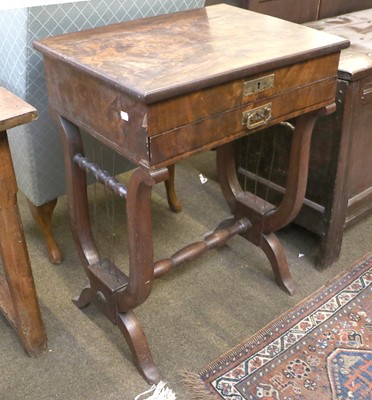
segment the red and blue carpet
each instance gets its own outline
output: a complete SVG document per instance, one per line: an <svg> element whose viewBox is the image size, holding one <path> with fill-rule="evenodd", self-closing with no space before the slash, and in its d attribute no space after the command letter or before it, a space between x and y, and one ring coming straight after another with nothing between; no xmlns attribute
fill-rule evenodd
<svg viewBox="0 0 372 400"><path fill-rule="evenodd" d="M214 362L198 375L199 384L193 399L264 400L372 400L372 252L356 263L352 269L338 277L252 337Z"/></svg>

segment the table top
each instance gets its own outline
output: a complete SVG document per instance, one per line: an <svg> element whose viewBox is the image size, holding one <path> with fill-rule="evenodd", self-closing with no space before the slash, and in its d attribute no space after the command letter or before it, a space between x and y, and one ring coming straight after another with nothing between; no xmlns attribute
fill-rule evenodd
<svg viewBox="0 0 372 400"><path fill-rule="evenodd" d="M317 21L306 24L308 26L321 31L337 35L348 39L351 43L350 47L342 51L340 60L339 71L339 78L347 80L356 80L361 78L366 75L370 75L372 71L372 8Z"/></svg>
<svg viewBox="0 0 372 400"><path fill-rule="evenodd" d="M46 56L56 58L73 65L90 75L98 77L140 101L148 104L243 77L335 52L348 46L348 40L286 21L223 4L200 9L147 18L54 37L34 42L34 47Z"/></svg>
<svg viewBox="0 0 372 400"><path fill-rule="evenodd" d="M37 110L32 106L4 88L0 86L0 132L10 129L19 125L25 124L37 119Z"/></svg>

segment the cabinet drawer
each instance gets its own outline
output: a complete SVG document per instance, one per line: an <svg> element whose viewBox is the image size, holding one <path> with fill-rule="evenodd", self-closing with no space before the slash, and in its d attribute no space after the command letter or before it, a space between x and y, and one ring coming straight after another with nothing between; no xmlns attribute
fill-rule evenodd
<svg viewBox="0 0 372 400"><path fill-rule="evenodd" d="M336 89L336 77L333 77L268 97L215 115L175 129L150 137L150 165L157 167L171 163L175 159L185 158L192 153L215 147L231 140L251 133L263 128L294 117L300 114L312 111L330 104L334 101ZM252 110L259 109L264 110L268 105L271 109L270 114L266 122L250 130L243 120L243 114Z"/></svg>
<svg viewBox="0 0 372 400"><path fill-rule="evenodd" d="M217 114L224 111L229 110L273 96L326 79L332 76L337 76L338 54L333 54L311 60L260 74L213 87L190 94L150 105L147 114L148 136L154 136L158 134ZM272 77L272 85L267 87L259 88L268 77ZM248 87L247 92L253 89L253 93L244 93L244 88Z"/></svg>

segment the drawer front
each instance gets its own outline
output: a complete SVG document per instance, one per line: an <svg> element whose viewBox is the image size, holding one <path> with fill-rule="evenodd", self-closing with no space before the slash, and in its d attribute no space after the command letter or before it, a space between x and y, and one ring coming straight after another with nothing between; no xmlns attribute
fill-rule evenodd
<svg viewBox="0 0 372 400"><path fill-rule="evenodd" d="M281 68L258 75L220 85L183 96L154 104L149 106L147 118L148 136L154 136L172 129L215 115L219 113L261 100L285 92L336 76L339 58L339 54L337 53Z"/></svg>
<svg viewBox="0 0 372 400"><path fill-rule="evenodd" d="M150 165L159 167L189 156L192 153L212 148L271 125L323 107L333 103L336 91L336 78L331 78L319 82L256 101L195 122L163 133L150 138ZM248 128L244 119L244 114L255 109L260 109L264 111L268 107L272 108L266 122L252 129Z"/></svg>
<svg viewBox="0 0 372 400"><path fill-rule="evenodd" d="M241 79L194 93L151 105L146 105L137 101L99 79L72 68L67 64L45 58L46 74L50 106L62 115L123 156L135 163L149 167L159 167L186 157L191 153L207 149L247 134L252 130L242 126L244 113L256 108L269 106L270 110L267 123L271 124L332 103L335 95L337 70L339 54L333 54L245 79ZM247 116L244 124L251 123L251 128L261 124L258 111L250 120Z"/></svg>

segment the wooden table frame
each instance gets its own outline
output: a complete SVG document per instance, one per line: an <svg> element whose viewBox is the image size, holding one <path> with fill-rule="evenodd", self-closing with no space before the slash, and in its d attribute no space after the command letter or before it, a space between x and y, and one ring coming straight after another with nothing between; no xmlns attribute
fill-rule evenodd
<svg viewBox="0 0 372 400"><path fill-rule="evenodd" d="M317 116L334 110L337 69L340 50L348 45L347 41L264 16L227 6L212 7L57 37L34 43L35 48L43 53L51 109L55 120L60 129L64 149L70 219L74 238L89 284L74 301L81 308L93 303L123 334L130 348L137 368L150 383L159 382L160 374L153 360L145 334L133 310L146 301L152 291L153 281L183 262L194 259L209 250L225 244L232 236L239 234L261 248L267 255L279 285L292 294L295 288L282 247L274 233L293 219L301 206L305 193L311 134ZM217 169L223 193L234 215L221 222L213 232L200 241L188 245L166 259L154 261L151 214L151 190L159 182L173 182L173 164L192 155L213 148L217 148ZM297 118L293 141L287 191L279 208L242 190L237 181L233 145L235 139L290 118ZM129 272L128 277L108 260L100 260L90 224L86 186L86 172L92 173L96 179L126 200L129 249ZM80 128L138 165L127 186L120 183L97 165L85 158ZM277 26L282 35L286 34L290 42L268 54L259 45L256 52L250 50L234 53L243 66L237 75L237 67L225 65L232 59L221 60L221 48L230 40L232 46L242 45L237 39L255 31L248 27L253 26ZM190 52L189 41L185 40L190 32L200 35L198 43L193 41L197 58L191 62L188 52L181 52L183 42ZM219 72L208 78L198 76L194 68L209 69L213 59ZM302 43L296 51L291 49L299 44L294 30L312 39L305 55ZM157 72L157 77L148 77L147 60ZM222 30L219 35L210 34L218 29ZM168 63L174 66L169 75ZM233 19L235 23L233 33L231 23ZM315 36L319 44L313 46ZM242 30L239 36L234 29Z"/></svg>
<svg viewBox="0 0 372 400"><path fill-rule="evenodd" d="M83 156L84 150L79 128L68 120L56 114L56 120L61 129L65 151L70 217L73 235L81 259L90 283L73 302L81 309L92 303L114 324L121 330L132 352L135 364L149 383L159 382L160 374L154 364L148 344L140 323L132 311L148 298L152 290L153 280L162 276L181 263L195 259L211 249L224 245L232 236L239 234L263 250L268 258L279 286L290 294L294 293L295 285L290 273L284 250L274 232L286 225L297 215L304 199L312 130L318 115L334 111L334 105L298 117L292 145L290 170L286 193L280 206L276 208L259 198L252 199L252 194L244 191L238 182L236 173L233 141L217 148L217 161L218 175L223 193L234 215L221 222L214 232L201 241L190 244L168 258L154 262L153 255L151 212L151 194L153 186L158 183L169 179L169 173L167 168L151 171L143 167L137 169L133 174L127 187L121 184ZM97 179L121 196L126 198L126 207L129 250L129 273L128 277L109 260L100 258L91 229L86 188L86 171L93 173Z"/></svg>
<svg viewBox="0 0 372 400"><path fill-rule="evenodd" d="M37 118L37 112L34 108L0 86L0 214L0 225L1 229L0 240L0 251L3 264L4 276L0 275L0 309L18 334L21 342L28 355L35 356L44 351L47 346L47 338L45 328L42 321L34 282L25 238L18 208L16 180L8 142L7 130L22 124L29 123Z"/></svg>

